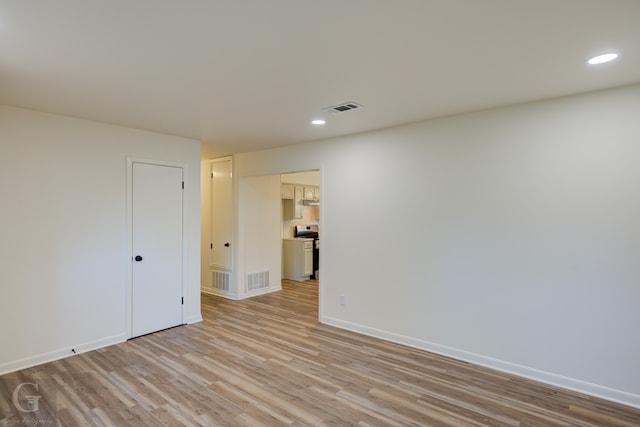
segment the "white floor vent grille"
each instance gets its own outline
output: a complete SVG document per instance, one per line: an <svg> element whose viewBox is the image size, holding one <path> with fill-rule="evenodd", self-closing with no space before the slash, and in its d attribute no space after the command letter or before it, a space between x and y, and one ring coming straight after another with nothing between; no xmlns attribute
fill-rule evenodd
<svg viewBox="0 0 640 427"><path fill-rule="evenodd" d="M212 287L219 290L228 291L230 290L230 272L217 271L213 270L212 273Z"/></svg>
<svg viewBox="0 0 640 427"><path fill-rule="evenodd" d="M269 288L269 271L250 273L247 276L247 291L252 291L262 289Z"/></svg>

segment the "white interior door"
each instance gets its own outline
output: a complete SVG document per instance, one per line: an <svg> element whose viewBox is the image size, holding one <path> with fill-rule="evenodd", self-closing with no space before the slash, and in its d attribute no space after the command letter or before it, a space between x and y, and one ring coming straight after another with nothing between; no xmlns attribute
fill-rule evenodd
<svg viewBox="0 0 640 427"><path fill-rule="evenodd" d="M231 246L232 232L232 209L233 205L232 192L232 161L230 160L216 161L212 162L212 172L211 176L212 182L212 210L212 223L211 264L215 269L232 270L232 250Z"/></svg>
<svg viewBox="0 0 640 427"><path fill-rule="evenodd" d="M183 233L183 169L179 167L165 166L141 163L132 163L132 267L131 324L133 337L142 335L182 324Z"/></svg>

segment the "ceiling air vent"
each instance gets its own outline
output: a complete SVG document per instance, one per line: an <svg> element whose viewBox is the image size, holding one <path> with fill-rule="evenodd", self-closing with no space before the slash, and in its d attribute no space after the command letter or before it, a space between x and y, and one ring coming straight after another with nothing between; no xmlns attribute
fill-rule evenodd
<svg viewBox="0 0 640 427"><path fill-rule="evenodd" d="M359 104L354 102L349 102L341 104L338 105L325 108L322 110L332 113L338 113L352 110L362 108L362 105Z"/></svg>

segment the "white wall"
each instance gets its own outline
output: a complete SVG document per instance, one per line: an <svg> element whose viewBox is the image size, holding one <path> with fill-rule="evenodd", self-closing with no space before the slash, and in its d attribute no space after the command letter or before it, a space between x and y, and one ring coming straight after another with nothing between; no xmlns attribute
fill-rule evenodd
<svg viewBox="0 0 640 427"><path fill-rule="evenodd" d="M640 86L635 86L441 119L352 136L235 156L236 177L312 169L321 169L321 318L323 322L412 345L624 402L640 407L640 333L640 184ZM339 306L339 295L345 295L346 306Z"/></svg>
<svg viewBox="0 0 640 427"><path fill-rule="evenodd" d="M239 180L239 207L238 236L236 240L242 249L242 254L238 259L236 273L237 292L238 298L281 289L281 253L282 249L281 232L282 213L281 208L280 175L270 175L269 176L247 177ZM248 293L246 287L247 274L260 272L269 271L269 288Z"/></svg>
<svg viewBox="0 0 640 427"><path fill-rule="evenodd" d="M0 223L0 374L69 355L72 348L80 352L126 339L126 304L128 253L126 193L127 157L186 163L185 197L186 209L187 267L186 322L200 320L200 145L197 141L10 107L0 106L0 199L2 203Z"/></svg>
<svg viewBox="0 0 640 427"><path fill-rule="evenodd" d="M315 171L307 171L291 173L281 175L281 182L284 183L303 184L301 185L320 186L319 177L319 172L314 170Z"/></svg>

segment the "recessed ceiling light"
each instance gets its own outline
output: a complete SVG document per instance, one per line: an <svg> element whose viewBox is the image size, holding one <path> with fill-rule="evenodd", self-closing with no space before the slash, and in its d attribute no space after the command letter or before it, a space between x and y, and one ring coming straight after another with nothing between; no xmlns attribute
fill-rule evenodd
<svg viewBox="0 0 640 427"><path fill-rule="evenodd" d="M311 123L315 125L323 125L327 122L325 120L319 119L315 119L317 120L313 120Z"/></svg>
<svg viewBox="0 0 640 427"><path fill-rule="evenodd" d="M608 53L600 55L591 58L587 60L587 63L591 65L603 64L604 63L609 62L617 58L619 54L613 53Z"/></svg>

